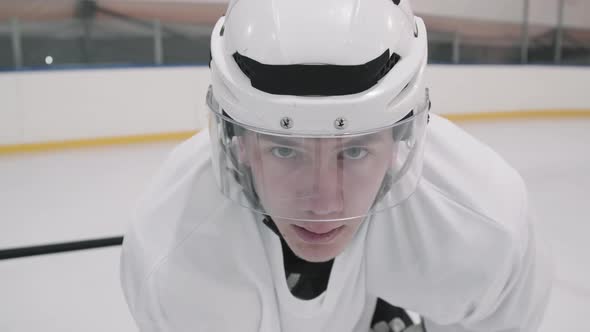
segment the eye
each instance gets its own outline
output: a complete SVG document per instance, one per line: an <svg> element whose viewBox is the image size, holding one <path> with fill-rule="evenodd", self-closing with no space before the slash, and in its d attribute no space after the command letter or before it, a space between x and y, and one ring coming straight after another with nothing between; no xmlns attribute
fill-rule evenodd
<svg viewBox="0 0 590 332"><path fill-rule="evenodd" d="M342 150L340 154L341 156L342 157L346 159L357 160L363 159L368 153L367 149L360 147L353 147Z"/></svg>
<svg viewBox="0 0 590 332"><path fill-rule="evenodd" d="M296 152L294 149L286 147L272 147L271 152L274 156L278 158L285 159L293 158L296 156Z"/></svg>

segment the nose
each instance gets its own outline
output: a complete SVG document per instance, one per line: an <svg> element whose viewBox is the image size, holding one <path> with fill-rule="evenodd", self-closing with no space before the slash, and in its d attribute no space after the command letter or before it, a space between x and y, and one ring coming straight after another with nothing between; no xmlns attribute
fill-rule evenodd
<svg viewBox="0 0 590 332"><path fill-rule="evenodd" d="M319 216L323 216L342 212L344 208L343 185L342 187L344 174L341 166L338 160L330 160L330 158L321 158L320 156L314 166L312 180L312 192L310 204L310 208L312 213Z"/></svg>

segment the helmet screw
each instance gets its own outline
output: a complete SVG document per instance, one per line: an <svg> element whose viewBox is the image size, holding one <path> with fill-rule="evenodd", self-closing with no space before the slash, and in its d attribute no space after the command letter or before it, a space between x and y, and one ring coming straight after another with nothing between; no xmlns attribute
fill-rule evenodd
<svg viewBox="0 0 590 332"><path fill-rule="evenodd" d="M334 122L334 124L335 128L341 130L346 128L348 124L348 122L345 118L341 117L338 117Z"/></svg>
<svg viewBox="0 0 590 332"><path fill-rule="evenodd" d="M285 129L289 129L293 127L293 121L291 118L287 117L283 117L280 122L281 127Z"/></svg>

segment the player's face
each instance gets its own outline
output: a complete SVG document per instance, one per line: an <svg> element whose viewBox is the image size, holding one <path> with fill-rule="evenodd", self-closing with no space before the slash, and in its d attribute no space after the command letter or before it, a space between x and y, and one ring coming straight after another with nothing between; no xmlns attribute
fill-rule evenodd
<svg viewBox="0 0 590 332"><path fill-rule="evenodd" d="M250 133L244 135L240 159L248 165L252 173L254 186L265 211L271 216L288 244L295 254L308 261L317 262L330 260L342 252L353 237L373 203L380 189L386 173L392 166L392 152L396 149L390 130L364 136L345 138L290 138Z"/></svg>

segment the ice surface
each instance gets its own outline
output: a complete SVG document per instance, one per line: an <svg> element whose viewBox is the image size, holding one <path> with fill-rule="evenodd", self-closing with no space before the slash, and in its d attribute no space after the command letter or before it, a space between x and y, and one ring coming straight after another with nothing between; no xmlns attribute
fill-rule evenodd
<svg viewBox="0 0 590 332"><path fill-rule="evenodd" d="M176 143L155 144L7 156L0 156L0 248L111 236L122 234L130 217L132 207L147 181ZM588 208L590 193L590 120L545 120L480 123L462 123L462 127L494 148L523 175L531 195L531 203L537 214L538 229L552 245L557 280L541 332L583 330L590 312L590 213ZM0 331L132 331L134 326L123 299L119 285L119 247L28 258L0 261L0 297Z"/></svg>

